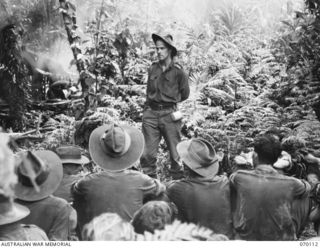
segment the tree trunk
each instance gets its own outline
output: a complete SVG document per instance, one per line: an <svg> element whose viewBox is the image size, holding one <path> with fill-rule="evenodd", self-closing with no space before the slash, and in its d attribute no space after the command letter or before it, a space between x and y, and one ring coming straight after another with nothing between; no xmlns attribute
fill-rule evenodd
<svg viewBox="0 0 320 248"><path fill-rule="evenodd" d="M80 47L81 43L81 39L76 33L77 28L76 19L76 10L75 6L68 1L64 0L59 0L60 6L60 11L62 14L63 20L67 34L68 40L70 44L76 63L77 69L80 75L80 79L79 79L82 89L82 93L85 101L85 105L84 112L86 112L89 106L89 87L87 83L86 84L86 80L92 76L87 72L82 52Z"/></svg>

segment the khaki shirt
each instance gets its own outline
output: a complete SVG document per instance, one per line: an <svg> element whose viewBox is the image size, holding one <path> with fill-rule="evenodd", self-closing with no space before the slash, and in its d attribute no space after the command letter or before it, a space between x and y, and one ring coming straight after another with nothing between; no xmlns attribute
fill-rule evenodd
<svg viewBox="0 0 320 248"><path fill-rule="evenodd" d="M308 182L280 174L270 165L259 165L253 171L239 170L234 173L230 176L231 194L231 198L232 206L234 210L233 215L233 219L234 227L240 239L249 240L279 240L292 240L296 239L296 230L294 222L294 211L292 207L295 200L301 199L308 196L311 188Z"/></svg>
<svg viewBox="0 0 320 248"><path fill-rule="evenodd" d="M31 202L24 201L20 200L16 200L18 203L27 207L30 209L30 214L19 222L27 224L32 224L37 226L44 230L51 241L67 241L71 231L70 228L70 216L72 212L72 206L63 199L53 196L49 196L42 200Z"/></svg>
<svg viewBox="0 0 320 248"><path fill-rule="evenodd" d="M140 172L134 170L128 169L129 170L110 172L104 171L102 172L90 174L86 176L72 186L72 192L74 199L74 203L73 205L78 214L78 221L80 229L87 223L91 221L95 217L105 212L118 213L121 217L127 221L130 221L137 210L142 207L145 199L151 196L157 196L164 192L165 188L159 181L148 176Z"/></svg>
<svg viewBox="0 0 320 248"><path fill-rule="evenodd" d="M177 103L185 100L189 97L190 91L188 81L188 77L180 65L173 63L163 72L160 63L153 63L149 69L148 77L147 90L147 102L166 103Z"/></svg>
<svg viewBox="0 0 320 248"><path fill-rule="evenodd" d="M225 176L215 176L213 179L203 178L184 179L170 183L167 188L167 193L170 200L175 203L178 209L180 219L184 222L191 222L211 229L216 233L225 235L232 239L233 235L233 231L231 210L230 197L230 187L228 178Z"/></svg>

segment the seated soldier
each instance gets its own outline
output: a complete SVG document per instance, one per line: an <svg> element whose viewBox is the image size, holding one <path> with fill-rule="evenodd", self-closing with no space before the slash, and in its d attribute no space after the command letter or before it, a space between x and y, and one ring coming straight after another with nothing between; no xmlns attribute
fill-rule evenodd
<svg viewBox="0 0 320 248"><path fill-rule="evenodd" d="M292 156L292 161L293 167L298 168L304 168L305 173L305 177L312 187L311 196L312 201L312 205L310 215L310 220L314 223L314 227L317 233L320 234L320 205L319 207L320 199L320 189L319 185L320 181L319 182L320 174L320 158L316 157L308 151L304 140L300 138L294 136L290 136L283 141L282 144L283 149L289 152Z"/></svg>
<svg viewBox="0 0 320 248"><path fill-rule="evenodd" d="M48 240L47 235L41 229L36 226L32 225L23 225L18 222L25 217L30 213L29 209L19 204L13 202L14 192L14 187L17 181L17 177L15 173L15 168L14 157L12 152L9 148L8 143L9 139L6 134L0 133L0 241L44 241Z"/></svg>
<svg viewBox="0 0 320 248"><path fill-rule="evenodd" d="M270 135L263 135L255 138L254 143L254 147L253 162L255 169L250 171L246 170L238 170L230 176L231 188L231 199L233 210L233 225L237 233L236 238L247 240L295 240L306 223L310 208L309 195L311 187L306 181L283 175L276 171L272 166L277 160L281 153L281 144L276 138Z"/></svg>
<svg viewBox="0 0 320 248"><path fill-rule="evenodd" d="M61 182L58 188L53 195L64 199L69 202L73 202L71 191L71 185L75 182L79 180L84 176L81 173L83 169L82 165L89 163L89 159L85 156L81 155L81 150L79 147L68 145L64 146L61 146L56 149L56 154L60 157L63 167L63 177Z"/></svg>
<svg viewBox="0 0 320 248"><path fill-rule="evenodd" d="M13 202L13 198L8 197L4 195L0 194L0 241L47 241L48 238L45 232L38 227L34 225L25 225L20 223L21 219L22 219L29 215L30 212L29 209L19 204Z"/></svg>
<svg viewBox="0 0 320 248"><path fill-rule="evenodd" d="M307 165L305 162L304 156L308 154L306 146L304 140L295 136L290 136L282 140L281 144L282 150L282 154L287 154L287 157L282 156L282 160L278 160L273 166L277 169L284 174L289 176L293 176L300 179L306 179L307 171Z"/></svg>
<svg viewBox="0 0 320 248"><path fill-rule="evenodd" d="M157 196L165 191L165 186L158 181L136 170L131 169L139 159L143 151L144 143L144 139L142 133L137 129L129 126L112 124L110 125L104 125L97 128L91 133L89 141L89 149L91 157L96 164L102 167L104 171L88 175L76 183L72 187L72 191L74 199L74 206L77 212L79 225L81 232L83 226L97 216L105 212L118 213L125 221L131 221L134 214L143 204L144 200L150 196Z"/></svg>
<svg viewBox="0 0 320 248"><path fill-rule="evenodd" d="M164 201L149 201L138 210L134 215L133 219L131 223L134 227L136 233L142 234L146 231L154 234L154 230L159 230L164 229L165 225L172 223L174 214L174 210L172 206L168 203Z"/></svg>
<svg viewBox="0 0 320 248"><path fill-rule="evenodd" d="M54 152L46 150L40 150L42 151L29 152L31 151L18 153L22 160L17 170L18 177L19 181L15 188L16 201L30 209L30 214L20 222L27 224L35 224L45 231L49 239L54 241L61 240L68 240L70 233L71 235L70 225L76 221L72 219L73 208L63 199L51 195L58 187L61 181L63 172L62 168L62 164L58 156Z"/></svg>
<svg viewBox="0 0 320 248"><path fill-rule="evenodd" d="M175 181L168 185L167 192L169 199L177 206L179 218L183 221L190 222L212 229L216 233L224 234L230 238L233 236L232 217L231 212L229 179L225 176L218 176L219 164L217 155L213 146L206 140L199 138L193 138L193 139L180 142L177 146L178 153L185 167L186 179Z"/></svg>
<svg viewBox="0 0 320 248"><path fill-rule="evenodd" d="M280 155L277 160L273 165L273 166L279 173L294 176L294 172L298 175L304 172L298 169L295 172L294 169L292 165L291 155L287 152L282 150ZM251 169L255 169L253 167L252 155L253 157L253 148L248 148L252 151L246 152L248 153L241 152L241 154L236 156L235 155L234 161L236 165L243 169L247 168ZM274 136L273 137L281 142L284 137L284 133L281 129L272 127L262 134Z"/></svg>

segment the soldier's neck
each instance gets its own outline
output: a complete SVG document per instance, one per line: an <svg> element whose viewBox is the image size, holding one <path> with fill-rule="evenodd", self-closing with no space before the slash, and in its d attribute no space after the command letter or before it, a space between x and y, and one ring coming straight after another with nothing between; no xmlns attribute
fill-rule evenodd
<svg viewBox="0 0 320 248"><path fill-rule="evenodd" d="M167 70L171 63L172 63L172 59L169 55L165 60L160 60L159 62L161 66L162 70L163 71Z"/></svg>

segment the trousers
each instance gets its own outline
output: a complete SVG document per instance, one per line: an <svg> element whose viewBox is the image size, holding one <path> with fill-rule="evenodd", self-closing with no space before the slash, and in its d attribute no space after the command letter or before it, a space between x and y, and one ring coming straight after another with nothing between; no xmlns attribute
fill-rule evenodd
<svg viewBox="0 0 320 248"><path fill-rule="evenodd" d="M174 108L167 109L161 110L153 110L149 107L144 110L142 121L142 131L144 136L145 142L145 146L143 154L141 157L140 162L142 169L145 174L151 175L155 175L157 167L156 166L159 143L160 143L162 137L164 138L170 154L171 170L180 170L179 157L176 148L177 144L181 141L181 120L175 121L172 119L171 114L174 110Z"/></svg>

